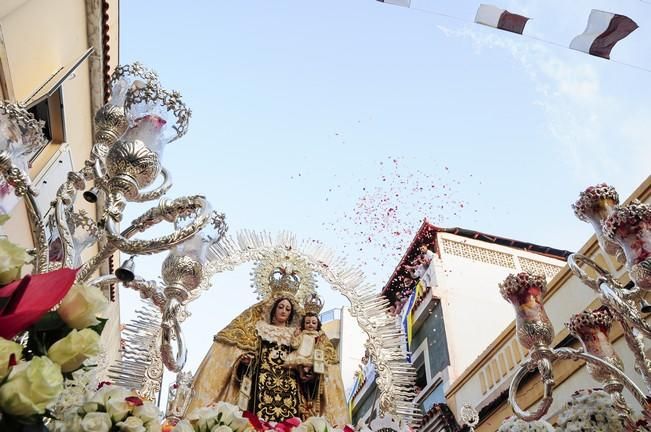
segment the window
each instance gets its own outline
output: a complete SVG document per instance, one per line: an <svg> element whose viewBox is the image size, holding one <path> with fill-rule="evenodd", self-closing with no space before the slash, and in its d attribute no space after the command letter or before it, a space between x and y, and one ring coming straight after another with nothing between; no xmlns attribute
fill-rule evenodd
<svg viewBox="0 0 651 432"><path fill-rule="evenodd" d="M416 370L416 395L423 389L427 386L427 372L425 364L425 355L421 352L415 359L413 362L413 365Z"/></svg>
<svg viewBox="0 0 651 432"><path fill-rule="evenodd" d="M427 396L423 401L421 407L423 413L427 413L435 404L440 403L445 403L446 401L442 382L439 383Z"/></svg>
<svg viewBox="0 0 651 432"><path fill-rule="evenodd" d="M74 72L89 55L92 51L91 47L72 63L66 66L62 66L28 97L22 104L33 114L36 119L44 122L45 124L43 131L47 139L48 143L60 144L66 141L64 107L64 101L62 87L63 83L69 78L74 76ZM43 148L36 151L32 156L32 161L39 155Z"/></svg>

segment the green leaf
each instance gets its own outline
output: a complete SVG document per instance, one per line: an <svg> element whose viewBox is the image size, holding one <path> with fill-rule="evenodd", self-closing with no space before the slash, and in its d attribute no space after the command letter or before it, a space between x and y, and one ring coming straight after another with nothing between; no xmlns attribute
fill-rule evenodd
<svg viewBox="0 0 651 432"><path fill-rule="evenodd" d="M31 328L32 331L49 331L62 328L67 326L63 320L60 317L57 312L48 312L41 317Z"/></svg>
<svg viewBox="0 0 651 432"><path fill-rule="evenodd" d="M108 320L109 319L103 318L97 318L99 322L99 323L93 326L89 327L89 328L93 330L100 335L101 335L106 324Z"/></svg>
<svg viewBox="0 0 651 432"><path fill-rule="evenodd" d="M0 214L0 226L7 222L10 218L10 216L8 214L4 213L2 214Z"/></svg>

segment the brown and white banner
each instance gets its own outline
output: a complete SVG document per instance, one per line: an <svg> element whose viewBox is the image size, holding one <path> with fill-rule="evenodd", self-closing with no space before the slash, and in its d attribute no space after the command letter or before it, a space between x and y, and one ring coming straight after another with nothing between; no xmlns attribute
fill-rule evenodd
<svg viewBox="0 0 651 432"><path fill-rule="evenodd" d="M586 29L582 34L574 38L570 44L570 48L607 59L610 59L610 53L616 43L623 39L639 27L633 20L625 16L597 10L592 10L589 17Z"/></svg>
<svg viewBox="0 0 651 432"><path fill-rule="evenodd" d="M476 23L511 32L519 34L522 34L525 26L529 18L521 15L511 13L504 9L501 9L493 5L481 4L478 9L476 14L475 21Z"/></svg>
<svg viewBox="0 0 651 432"><path fill-rule="evenodd" d="M410 7L410 4L411 0L376 0L383 3L406 7Z"/></svg>

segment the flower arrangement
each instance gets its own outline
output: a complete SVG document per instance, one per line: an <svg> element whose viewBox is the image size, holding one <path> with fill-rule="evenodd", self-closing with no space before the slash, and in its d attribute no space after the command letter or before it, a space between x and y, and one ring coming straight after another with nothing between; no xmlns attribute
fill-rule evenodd
<svg viewBox="0 0 651 432"><path fill-rule="evenodd" d="M0 431L20 431L28 424L43 428L44 419L50 415L49 410L62 393L65 379L71 379L73 372L82 368L87 360L100 353L100 337L105 321L97 318L108 302L99 288L75 283L76 270L64 268L39 275L27 275L18 280L22 267L30 261L30 257L24 249L12 243L5 237L0 237ZM0 215L0 225L7 221L6 215Z"/></svg>
<svg viewBox="0 0 651 432"><path fill-rule="evenodd" d="M626 430L616 409L612 404L610 395L604 391L599 389L584 389L573 394L572 398L561 412L558 421L557 430L566 432L581 431L596 431L600 430L612 432L622 432Z"/></svg>
<svg viewBox="0 0 651 432"><path fill-rule="evenodd" d="M553 426L547 422L542 420L535 421L529 422L524 421L514 416L512 416L504 420L504 421L498 430L498 432L554 432L555 430Z"/></svg>
<svg viewBox="0 0 651 432"><path fill-rule="evenodd" d="M303 422L298 418L292 418L280 423L274 422L267 422L248 412L242 412L237 406L224 402L219 403L206 407L197 409L191 412L187 418L180 421L174 425L167 425L163 427L163 432L289 432L354 432L353 427L347 426L343 429L336 429L323 417L311 417Z"/></svg>
<svg viewBox="0 0 651 432"><path fill-rule="evenodd" d="M253 432L254 428L248 418L241 412L237 406L223 402L219 402L214 405L197 409L191 412L187 419L181 420L172 430L172 432Z"/></svg>
<svg viewBox="0 0 651 432"><path fill-rule="evenodd" d="M51 432L108 432L113 431L136 432L161 432L161 414L157 406L150 402L143 400L134 393L121 387L103 383L99 390L82 401L80 406L72 407L63 413L62 418L54 421L48 427Z"/></svg>

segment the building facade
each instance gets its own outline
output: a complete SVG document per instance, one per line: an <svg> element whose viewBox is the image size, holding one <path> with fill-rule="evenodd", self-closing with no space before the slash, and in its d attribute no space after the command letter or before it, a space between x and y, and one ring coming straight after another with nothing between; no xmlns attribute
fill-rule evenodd
<svg viewBox="0 0 651 432"><path fill-rule="evenodd" d="M490 235L460 228L439 228L425 221L420 228L410 246L382 291L392 304L392 312L405 330L409 344L404 350L417 372L414 400L424 416L420 431L453 431L458 428L452 412L446 404L445 394L463 372L490 344L497 333L512 321L511 306L503 301L494 287L509 274L526 270L552 278L561 270L570 252ZM353 421L367 421L375 415L377 410L370 401L377 398L374 381L367 376L352 397ZM491 316L490 320L477 326L477 317Z"/></svg>
<svg viewBox="0 0 651 432"><path fill-rule="evenodd" d="M29 160L29 174L38 192L37 203L42 211L50 244L55 246L58 237L48 210L60 184L65 181L67 172L80 169L89 155L93 142L93 118L95 111L104 104L109 77L118 60L118 22L119 0L3 0L0 4L0 97L4 100L21 103L37 118L45 122L44 132L49 141ZM9 211L11 218L2 228L13 242L28 248L34 247L24 203L15 199L10 191L2 196L0 206ZM113 301L108 312L109 321L102 337L110 359L116 357L119 344L119 312L117 292L106 292ZM93 215L102 209L80 199L76 206ZM57 262L56 247L51 247L51 262ZM97 248L90 248L84 252L86 257L94 255ZM111 269L107 266L100 271L107 274Z"/></svg>
<svg viewBox="0 0 651 432"><path fill-rule="evenodd" d="M518 344L515 332L514 313L511 307L504 301L510 308L507 315L509 323L497 331L488 347L482 354L463 370L446 393L447 402L453 413L459 417L462 405L469 404L479 412L480 422L476 430L480 432L496 431L504 419L511 416L513 412L508 402L508 387L518 367L529 353ZM568 331L564 324L572 315L587 309L595 309L601 305L597 295L585 285L565 266L547 283L547 291L544 296L545 309L556 331L552 346L580 348L580 344ZM600 387L590 376L583 363L568 360L555 362L553 368L555 383L553 394L554 400L546 417L552 424L556 421L559 411L574 392L578 389ZM589 257L612 274L625 286L630 280L623 265L600 249L595 236L591 236L578 253ZM609 338L623 362L624 369L640 388L645 388L643 380L634 371L634 358L627 346L621 327L614 325ZM533 410L542 399L543 389L538 375L534 374L523 380L517 396L520 407L526 410ZM651 202L651 176L633 192L626 202L636 199L647 203ZM640 406L626 391L624 395L630 407L639 412ZM495 284L487 289L497 292L499 287Z"/></svg>

